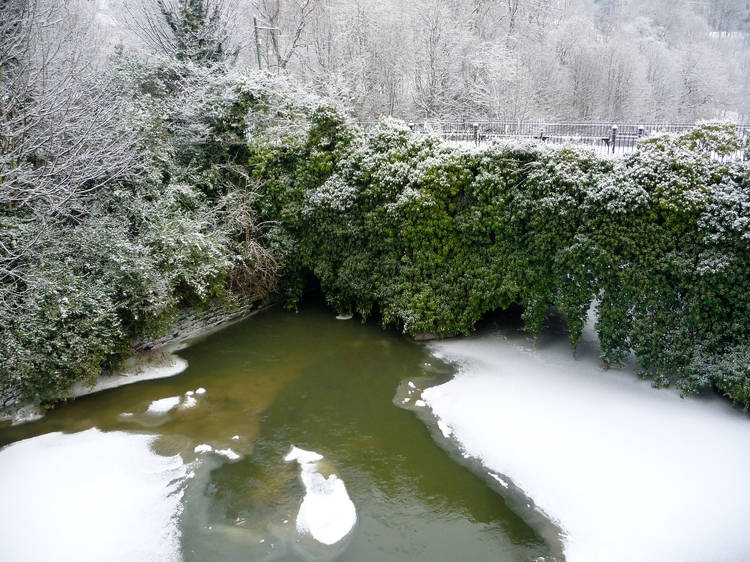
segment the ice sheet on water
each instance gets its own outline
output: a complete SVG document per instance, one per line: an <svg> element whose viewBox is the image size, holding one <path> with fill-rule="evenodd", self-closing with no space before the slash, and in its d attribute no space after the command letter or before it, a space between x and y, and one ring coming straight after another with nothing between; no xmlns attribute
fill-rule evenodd
<svg viewBox="0 0 750 562"><path fill-rule="evenodd" d="M185 400L184 400L180 406L180 409L190 409L196 406L198 402L197 401L193 395L186 394Z"/></svg>
<svg viewBox="0 0 750 562"><path fill-rule="evenodd" d="M173 409L180 403L180 396L174 396L157 400L151 402L146 412L147 414L156 415L162 415L167 413Z"/></svg>
<svg viewBox="0 0 750 562"><path fill-rule="evenodd" d="M131 562L135 560L159 560L170 562L180 560L180 538L176 520L181 504L179 484L185 475L185 467L179 457L161 457L150 451L152 437L121 432L103 433L95 428L76 434L51 433L11 444L0 451L0 496L5 507L0 533L1 557L4 562L26 562L34 560L54 560L58 562L98 562L104 560L115 562Z"/></svg>
<svg viewBox="0 0 750 562"><path fill-rule="evenodd" d="M225 449L216 449L214 452L219 455L224 457L230 460L237 460L241 458L241 455L240 455L230 448Z"/></svg>
<svg viewBox="0 0 750 562"><path fill-rule="evenodd" d="M340 541L349 534L356 522L356 509L347 492L344 482L334 474L324 477L318 470L318 462L323 460L323 455L292 446L290 453L284 458L288 462L297 461L301 470L301 478L306 492L298 513L296 525L299 532L308 533L317 541L326 545L332 545Z"/></svg>
<svg viewBox="0 0 750 562"><path fill-rule="evenodd" d="M725 561L750 560L750 512L747 502L750 495L750 419L717 400L682 400L675 391L654 389L631 372L601 371L593 344L589 341L590 352L577 360L573 358L565 338L540 343L540 349L529 351L525 339L492 334L480 337L436 343L431 347L437 355L458 363L460 372L448 383L424 391L422 396L443 425L448 424L467 455L478 458L488 469L511 478L542 510L562 527L566 558L571 562L606 561Z"/></svg>

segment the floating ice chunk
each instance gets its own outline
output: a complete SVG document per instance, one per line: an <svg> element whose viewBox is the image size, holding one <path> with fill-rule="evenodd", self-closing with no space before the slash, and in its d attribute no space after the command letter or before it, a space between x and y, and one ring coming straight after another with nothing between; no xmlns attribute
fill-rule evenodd
<svg viewBox="0 0 750 562"><path fill-rule="evenodd" d="M73 434L51 433L11 444L0 451L0 496L10 511L2 521L2 561L7 562L25 562L33 560L54 560L58 562L82 562L152 560L175 562L181 560L179 531L177 521L182 495L179 488L186 471L179 457L162 457L151 451L152 436L115 432L105 433L95 429Z"/></svg>
<svg viewBox="0 0 750 562"><path fill-rule="evenodd" d="M173 409L179 404L180 400L180 396L174 396L151 402L146 412L147 414L158 415L166 414Z"/></svg>
<svg viewBox="0 0 750 562"><path fill-rule="evenodd" d="M194 395L196 393L192 390L190 390L186 392L185 395L189 397Z"/></svg>
<svg viewBox="0 0 750 562"><path fill-rule="evenodd" d="M322 460L324 457L317 453L292 446L291 450L284 459L287 462L297 461L301 466L305 464L312 463Z"/></svg>
<svg viewBox="0 0 750 562"><path fill-rule="evenodd" d="M208 453L213 451L213 447L207 444L199 444L201 445L197 445L194 449L194 452L197 454Z"/></svg>
<svg viewBox="0 0 750 562"><path fill-rule="evenodd" d="M201 387L195 390L196 395L197 394L201 395L206 393L206 389L202 387Z"/></svg>
<svg viewBox="0 0 750 562"><path fill-rule="evenodd" d="M197 404L197 400L193 397L195 396L187 396L184 402L180 405L180 409L189 409L195 407Z"/></svg>
<svg viewBox="0 0 750 562"><path fill-rule="evenodd" d="M124 418L129 418L134 416L135 415L131 412L124 412L120 414L119 417Z"/></svg>
<svg viewBox="0 0 750 562"><path fill-rule="evenodd" d="M241 455L238 454L230 448L225 449L220 449L222 450L216 449L214 452L219 455L223 456L230 460L237 460L241 458Z"/></svg>
<svg viewBox="0 0 750 562"><path fill-rule="evenodd" d="M426 405L426 403L422 400L420 399L415 402L415 406L420 407L425 407Z"/></svg>
<svg viewBox="0 0 750 562"><path fill-rule="evenodd" d="M410 388L414 389L415 387L414 383L411 381L409 381L408 384L409 388Z"/></svg>
<svg viewBox="0 0 750 562"><path fill-rule="evenodd" d="M341 315L337 315L336 318L338 320L351 320L353 316L352 314L339 314Z"/></svg>
<svg viewBox="0 0 750 562"><path fill-rule="evenodd" d="M286 462L297 461L301 469L301 479L307 491L299 510L296 523L297 530L301 533L308 533L317 541L326 545L332 545L342 540L351 530L356 522L356 509L348 495L344 482L334 474L324 477L318 470L317 462L324 458L317 453L300 449L294 446L285 458Z"/></svg>
<svg viewBox="0 0 750 562"><path fill-rule="evenodd" d="M239 435L235 435L230 439L235 440L239 440L240 438L240 436Z"/></svg>
<svg viewBox="0 0 750 562"><path fill-rule="evenodd" d="M441 420L438 420L437 425L441 432L445 438L449 438L452 434L452 430L448 424Z"/></svg>

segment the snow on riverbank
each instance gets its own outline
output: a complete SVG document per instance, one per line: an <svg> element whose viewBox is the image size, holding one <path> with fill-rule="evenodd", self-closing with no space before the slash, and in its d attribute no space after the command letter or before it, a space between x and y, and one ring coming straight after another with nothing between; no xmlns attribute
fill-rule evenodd
<svg viewBox="0 0 750 562"><path fill-rule="evenodd" d="M342 540L351 530L356 522L356 512L355 507L348 495L343 481L334 474L325 477L318 470L318 462L324 458L317 453L292 446L291 452L283 459L288 462L297 461L301 470L301 479L307 491L299 510L296 524L298 532L309 533L317 541L326 545L332 545Z"/></svg>
<svg viewBox="0 0 750 562"><path fill-rule="evenodd" d="M4 505L0 517L0 557L5 562L22 562L47 560L79 562L157 560L168 562L180 560L180 541L176 518L180 510L179 482L185 477L186 469L179 457L161 457L151 451L150 445L154 437L121 432L103 433L95 428L75 434L51 433L11 444L0 451L0 496Z"/></svg>
<svg viewBox="0 0 750 562"><path fill-rule="evenodd" d="M718 400L683 400L674 391L654 389L631 372L601 371L591 333L575 361L564 337L542 338L536 350L526 336L494 334L473 338L439 342L430 346L436 355L459 364L459 373L450 382L424 391L422 397L438 419L442 433L453 436L468 455L478 458L488 469L508 477L563 529L565 553L568 562L619 561L750 561L750 418Z"/></svg>
<svg viewBox="0 0 750 562"><path fill-rule="evenodd" d="M93 387L77 381L73 386L70 397L78 397L109 389L143 381L171 377L181 373L187 369L188 365L187 361L168 350L135 356L128 359L124 368L115 374L99 377Z"/></svg>

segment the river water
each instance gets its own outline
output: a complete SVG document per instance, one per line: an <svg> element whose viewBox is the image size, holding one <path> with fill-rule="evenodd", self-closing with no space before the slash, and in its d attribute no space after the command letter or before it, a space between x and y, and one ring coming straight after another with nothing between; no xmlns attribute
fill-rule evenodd
<svg viewBox="0 0 750 562"><path fill-rule="evenodd" d="M683 399L673 390L655 390L630 369L602 371L595 336L589 323L575 357L570 351L564 323L553 319L535 342L522 330L518 312L488 318L475 336L422 345L356 320L340 321L322 305L308 303L299 315L271 309L196 342L178 353L189 365L181 374L103 391L60 406L38 421L16 426L0 425L0 560L7 561L357 561L553 561L750 561L750 417L717 398Z"/></svg>
<svg viewBox="0 0 750 562"><path fill-rule="evenodd" d="M3 560L161 560L210 561L254 560L431 561L441 560L524 561L561 554L555 527L526 506L522 497L506 494L450 448L418 401L420 389L449 380L454 368L434 358L425 347L371 325L336 320L328 309L312 304L297 315L271 309L214 334L179 352L189 365L183 373L167 379L145 381L83 397L55 409L39 421L0 429L0 488L4 502L0 517ZM317 496L301 476L305 465L284 460L294 446L323 458L312 466L318 482ZM315 540L298 516L303 499L312 518L320 517L334 544ZM333 480L338 480L338 507L330 503Z"/></svg>

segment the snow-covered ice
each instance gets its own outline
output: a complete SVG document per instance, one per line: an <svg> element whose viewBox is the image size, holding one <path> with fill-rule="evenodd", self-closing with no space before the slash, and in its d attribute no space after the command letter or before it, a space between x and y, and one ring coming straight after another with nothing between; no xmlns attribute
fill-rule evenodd
<svg viewBox="0 0 750 562"><path fill-rule="evenodd" d="M180 538L176 520L181 508L180 483L187 472L179 456L163 457L151 452L150 445L155 437L121 432L104 433L95 428L75 434L51 433L14 443L0 450L0 493L5 511L0 532L0 558L5 562L25 562L51 559L57 562L131 562L137 560L158 560L168 562L180 560Z"/></svg>
<svg viewBox="0 0 750 562"><path fill-rule="evenodd" d="M225 449L216 449L214 452L219 455L224 457L230 460L237 460L241 458L241 456L230 448Z"/></svg>
<svg viewBox="0 0 750 562"><path fill-rule="evenodd" d="M147 409L146 413L154 415L162 415L167 413L173 409L180 403L180 396L174 396L157 400L151 402Z"/></svg>
<svg viewBox="0 0 750 562"><path fill-rule="evenodd" d="M318 462L323 459L323 455L292 446L290 453L284 459L288 462L297 461L301 470L301 477L306 493L299 510L296 522L297 530L301 533L309 533L317 541L326 545L332 545L340 541L349 534L356 522L356 509L347 492L344 482L334 474L324 477L318 470Z"/></svg>
<svg viewBox="0 0 750 562"><path fill-rule="evenodd" d="M197 454L208 453L213 451L213 447L211 445L205 444L199 444L194 448L194 452Z"/></svg>
<svg viewBox="0 0 750 562"><path fill-rule="evenodd" d="M574 359L564 337L550 342L541 338L539 350L534 350L524 336L505 337L499 334L432 344L435 354L457 363L460 371L453 380L423 392L422 396L439 420L441 431L447 423L466 455L479 459L490 470L509 477L562 529L565 554L568 562L613 561L750 561L750 419L718 399L681 399L675 391L653 389L649 382L640 380L631 372L603 371L598 364L595 336L589 332L578 360ZM507 480L490 473L503 486Z"/></svg>
<svg viewBox="0 0 750 562"><path fill-rule="evenodd" d="M206 389L202 387L199 388L195 390L195 394L202 395L206 393Z"/></svg>
<svg viewBox="0 0 750 562"><path fill-rule="evenodd" d="M189 409L195 407L198 403L194 396L190 395L186 395L185 399L180 406L181 409Z"/></svg>
<svg viewBox="0 0 750 562"><path fill-rule="evenodd" d="M442 420L438 420L437 425L441 432L445 438L449 438L451 436L452 432L450 426L443 421Z"/></svg>

